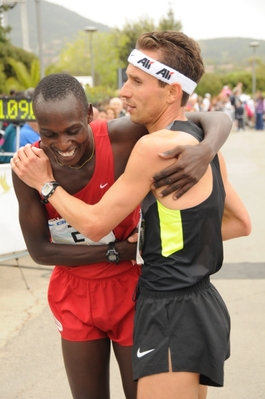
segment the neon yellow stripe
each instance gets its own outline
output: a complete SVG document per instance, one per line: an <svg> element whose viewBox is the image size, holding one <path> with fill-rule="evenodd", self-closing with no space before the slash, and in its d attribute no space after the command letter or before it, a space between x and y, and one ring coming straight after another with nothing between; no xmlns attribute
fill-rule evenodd
<svg viewBox="0 0 265 399"><path fill-rule="evenodd" d="M157 200L158 208L158 213L160 221L160 233L162 250L162 254L165 258L169 256L175 252L183 249L184 244L183 239L183 234L181 212L178 210L174 210L166 208L159 202Z"/></svg>

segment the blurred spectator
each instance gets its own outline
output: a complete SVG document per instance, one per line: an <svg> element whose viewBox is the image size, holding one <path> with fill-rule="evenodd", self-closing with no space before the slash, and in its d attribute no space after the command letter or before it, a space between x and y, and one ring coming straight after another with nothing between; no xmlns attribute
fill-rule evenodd
<svg viewBox="0 0 265 399"><path fill-rule="evenodd" d="M105 107L106 112L107 114L107 118L105 119L109 120L114 119L117 117L115 109L109 105L110 106Z"/></svg>
<svg viewBox="0 0 265 399"><path fill-rule="evenodd" d="M210 111L211 107L211 95L210 93L206 93L204 96L203 101L202 99L202 103L201 110L204 111Z"/></svg>
<svg viewBox="0 0 265 399"><path fill-rule="evenodd" d="M212 98L211 106L211 110L214 111L223 111L223 103L221 95L219 94L220 95L213 97L215 98Z"/></svg>
<svg viewBox="0 0 265 399"><path fill-rule="evenodd" d="M1 153L2 152L14 152L14 140L16 140L16 125L12 123L11 123L6 127L5 132L3 139L4 141L0 148L0 155ZM1 155L0 158L0 163L9 163L12 156L6 155Z"/></svg>
<svg viewBox="0 0 265 399"><path fill-rule="evenodd" d="M228 93L222 97L223 107L223 112L224 112L233 120L235 119L234 115L235 111L235 107L231 104L230 96Z"/></svg>
<svg viewBox="0 0 265 399"><path fill-rule="evenodd" d="M228 96L230 97L232 93L232 91L229 86L230 85L226 85L224 86L223 87L223 88L220 94L223 96L226 96L224 97Z"/></svg>
<svg viewBox="0 0 265 399"><path fill-rule="evenodd" d="M2 125L0 131L0 149L3 144L4 142L4 137L3 137L5 133L6 132L2 129Z"/></svg>
<svg viewBox="0 0 265 399"><path fill-rule="evenodd" d="M246 117L246 121L249 127L254 127L255 123L255 104L253 98L252 98L249 96L247 96L245 103L245 109Z"/></svg>
<svg viewBox="0 0 265 399"><path fill-rule="evenodd" d="M236 86L233 89L233 93L236 94L234 95L239 97L242 94L243 90L243 86L242 82L238 82Z"/></svg>
<svg viewBox="0 0 265 399"><path fill-rule="evenodd" d="M262 92L259 90L257 93L257 95L255 101L255 115L256 121L255 126L256 130L263 130L264 128L264 122L263 118L265 111L265 101Z"/></svg>
<svg viewBox="0 0 265 399"><path fill-rule="evenodd" d="M99 115L98 119L107 119L107 112L105 108L100 107L99 110Z"/></svg>
<svg viewBox="0 0 265 399"><path fill-rule="evenodd" d="M92 109L93 107L93 120L95 120L99 119L99 111L97 107L93 106Z"/></svg>
<svg viewBox="0 0 265 399"><path fill-rule="evenodd" d="M38 125L36 121L29 121L24 124L20 130L20 134L19 147L24 146L29 143L30 144L31 144L39 140L40 138ZM16 143L16 136L13 142L13 150L15 153L17 144Z"/></svg>
<svg viewBox="0 0 265 399"><path fill-rule="evenodd" d="M124 108L123 107L123 101L122 99L118 97L114 97L109 101L109 105L113 108L114 108L116 115L116 117L121 117L126 115L126 112Z"/></svg>
<svg viewBox="0 0 265 399"><path fill-rule="evenodd" d="M237 131L240 131L245 129L244 117L245 115L245 109L241 100L240 99L236 99L235 108L235 119L237 123Z"/></svg>
<svg viewBox="0 0 265 399"><path fill-rule="evenodd" d="M234 105L235 107L236 99L240 99L240 97L242 94L243 84L240 82L239 81L235 87L234 87L232 92L230 96L230 100L233 107Z"/></svg>
<svg viewBox="0 0 265 399"><path fill-rule="evenodd" d="M198 101L198 97L197 93L193 93L189 98L189 99L185 107L185 111L188 112L195 112L200 111L200 109Z"/></svg>

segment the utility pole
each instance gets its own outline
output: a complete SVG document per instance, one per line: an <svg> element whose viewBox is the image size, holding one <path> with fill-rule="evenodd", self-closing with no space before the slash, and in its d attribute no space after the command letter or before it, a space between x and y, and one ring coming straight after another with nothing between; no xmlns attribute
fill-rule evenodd
<svg viewBox="0 0 265 399"><path fill-rule="evenodd" d="M43 49L42 32L41 13L41 4L40 6L41 0L35 0L36 6L36 17L37 23L38 41L38 47L40 66L40 72L41 80L44 76L44 72L43 53Z"/></svg>
<svg viewBox="0 0 265 399"><path fill-rule="evenodd" d="M259 42L253 41L254 42L250 42L249 45L253 50L252 68L252 97L254 100L256 93L256 60L255 53L256 49L259 45Z"/></svg>

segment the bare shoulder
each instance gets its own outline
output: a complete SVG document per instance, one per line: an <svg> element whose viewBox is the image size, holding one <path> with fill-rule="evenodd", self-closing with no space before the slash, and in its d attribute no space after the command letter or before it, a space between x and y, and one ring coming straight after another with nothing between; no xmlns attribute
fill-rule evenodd
<svg viewBox="0 0 265 399"><path fill-rule="evenodd" d="M138 141L135 147L139 150L145 150L147 149L160 152L169 150L179 145L194 145L198 144L198 140L188 133L180 131L172 131L167 129L163 129L144 136Z"/></svg>
<svg viewBox="0 0 265 399"><path fill-rule="evenodd" d="M114 142L120 141L118 142L129 140L135 142L148 133L146 128L142 125L136 124L131 121L130 117L126 116L118 118L108 121L108 129L109 135L111 142L116 143Z"/></svg>

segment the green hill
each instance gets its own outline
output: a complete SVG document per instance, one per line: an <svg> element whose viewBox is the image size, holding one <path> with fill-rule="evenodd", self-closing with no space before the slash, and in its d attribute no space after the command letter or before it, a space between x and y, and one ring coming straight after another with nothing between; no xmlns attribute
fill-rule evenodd
<svg viewBox="0 0 265 399"><path fill-rule="evenodd" d="M235 66L240 66L244 67L249 66L249 62L253 55L253 49L248 45L252 42L257 40L249 38L219 38L215 39L203 40L198 42L201 48L202 53L205 64L213 64L217 65L232 64ZM256 57L262 59L265 63L265 41L260 39L259 44L255 51Z"/></svg>
<svg viewBox="0 0 265 399"><path fill-rule="evenodd" d="M74 40L78 31L83 30L87 26L95 26L99 31L108 32L112 29L105 25L90 20L61 6L44 1L40 1L44 64L47 65L54 62L64 44ZM249 47L249 43L254 40L250 38L219 38L199 41L205 65L230 65L231 69L235 66L247 67L254 51ZM35 0L27 0L27 22L24 17L24 24L21 23L21 4L18 4L12 9L7 12L6 23L11 26L12 30L9 36L13 44L19 47L23 47L22 36L22 26L27 27L24 29L25 37L28 37L29 47L34 53L38 54L38 40L36 3ZM259 46L256 50L256 56L265 62L265 41L260 40ZM26 33L28 28L28 36Z"/></svg>

